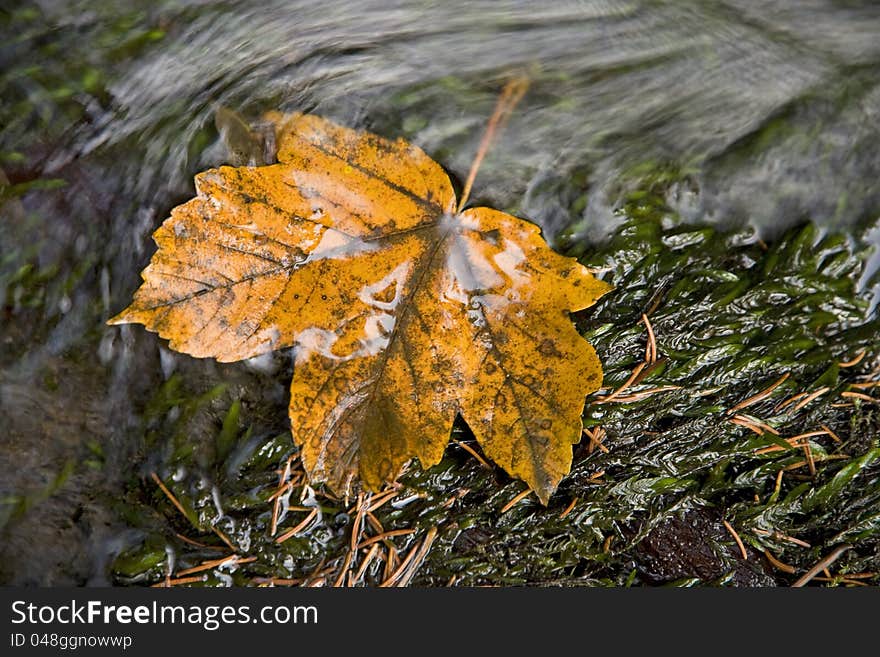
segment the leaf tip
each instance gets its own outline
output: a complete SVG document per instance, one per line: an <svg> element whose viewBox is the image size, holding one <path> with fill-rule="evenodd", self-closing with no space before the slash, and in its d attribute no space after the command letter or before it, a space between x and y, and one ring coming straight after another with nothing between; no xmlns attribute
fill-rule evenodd
<svg viewBox="0 0 880 657"><path fill-rule="evenodd" d="M552 495L555 493L562 478L570 472L571 460L565 468L563 472L554 474L546 471L540 471L531 476L516 475L524 480L540 502L545 507L549 506L549 501Z"/></svg>
<svg viewBox="0 0 880 657"><path fill-rule="evenodd" d="M110 326L137 323L141 323L150 330L155 330L149 327L149 317L145 317L142 310L139 309L132 304L114 316L106 320L106 325Z"/></svg>
<svg viewBox="0 0 880 657"><path fill-rule="evenodd" d="M106 321L106 325L119 325L129 323L131 323L128 317L128 308Z"/></svg>
<svg viewBox="0 0 880 657"><path fill-rule="evenodd" d="M556 487L555 486L551 488L534 488L532 489L538 499L544 507L549 507L549 500L551 496L555 491Z"/></svg>

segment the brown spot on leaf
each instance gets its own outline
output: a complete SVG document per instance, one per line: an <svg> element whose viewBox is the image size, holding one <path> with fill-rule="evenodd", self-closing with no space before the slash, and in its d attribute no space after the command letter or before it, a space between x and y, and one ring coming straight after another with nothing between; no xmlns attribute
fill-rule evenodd
<svg viewBox="0 0 880 657"><path fill-rule="evenodd" d="M555 342L551 339L548 338L541 341L538 347L538 353L544 356L551 357L559 357L562 355L556 347Z"/></svg>

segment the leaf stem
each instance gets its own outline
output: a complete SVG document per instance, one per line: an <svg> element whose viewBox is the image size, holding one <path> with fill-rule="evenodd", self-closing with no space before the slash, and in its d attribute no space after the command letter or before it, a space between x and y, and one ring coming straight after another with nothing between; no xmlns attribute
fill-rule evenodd
<svg viewBox="0 0 880 657"><path fill-rule="evenodd" d="M472 164L458 205L457 212L461 212L468 199L479 168L489 148L497 130L507 121L511 112L523 97L529 85L529 81L525 76L515 78L507 83L501 93L483 136Z"/></svg>

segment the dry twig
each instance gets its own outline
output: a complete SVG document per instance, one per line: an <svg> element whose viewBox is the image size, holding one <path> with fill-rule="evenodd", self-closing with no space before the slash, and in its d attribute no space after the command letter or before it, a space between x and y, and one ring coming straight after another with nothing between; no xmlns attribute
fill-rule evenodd
<svg viewBox="0 0 880 657"><path fill-rule="evenodd" d="M833 563L844 553L853 547L851 544L843 544L834 549L832 552L817 563L792 585L792 587L803 587L819 574L823 570Z"/></svg>
<svg viewBox="0 0 880 657"><path fill-rule="evenodd" d="M729 533L731 534L740 550L744 560L748 560L748 555L745 547L741 539L738 534L730 523L726 520L722 518L722 522Z"/></svg>
<svg viewBox="0 0 880 657"><path fill-rule="evenodd" d="M567 507L562 512L559 517L560 520L568 516L574 508L577 503L579 499L576 495L571 501Z"/></svg>
<svg viewBox="0 0 880 657"><path fill-rule="evenodd" d="M740 410L757 403L771 396L773 392L789 378L790 374L787 372L770 386L756 394L740 402L729 409L728 414L733 414Z"/></svg>
<svg viewBox="0 0 880 657"><path fill-rule="evenodd" d="M313 507L310 513L297 525L276 538L275 542L279 544L287 540L306 528L317 515L318 511L318 507Z"/></svg>
<svg viewBox="0 0 880 657"><path fill-rule="evenodd" d="M526 497L532 492L531 489L526 489L520 493L512 499L506 504L502 507L499 513L504 514L514 506L520 501Z"/></svg>

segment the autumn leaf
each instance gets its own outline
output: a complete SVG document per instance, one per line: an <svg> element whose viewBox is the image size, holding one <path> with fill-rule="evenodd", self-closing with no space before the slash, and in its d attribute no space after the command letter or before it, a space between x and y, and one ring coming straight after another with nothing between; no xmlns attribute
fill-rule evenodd
<svg viewBox="0 0 880 657"><path fill-rule="evenodd" d="M447 173L417 146L342 127L312 114L273 115L278 164L259 167L221 167L196 175L197 197L178 207L153 235L158 247L130 306L109 323L139 322L169 341L171 349L229 363L293 345L295 360L289 411L292 433L312 483L324 482L337 493L348 494L359 478L372 491L397 477L405 463L416 456L425 469L441 460L456 414L464 417L486 455L512 475L526 481L544 503L571 467L572 445L580 440L585 397L601 385L602 367L592 347L575 330L568 313L588 307L611 288L574 260L551 251L534 224L485 206L459 211Z"/></svg>

